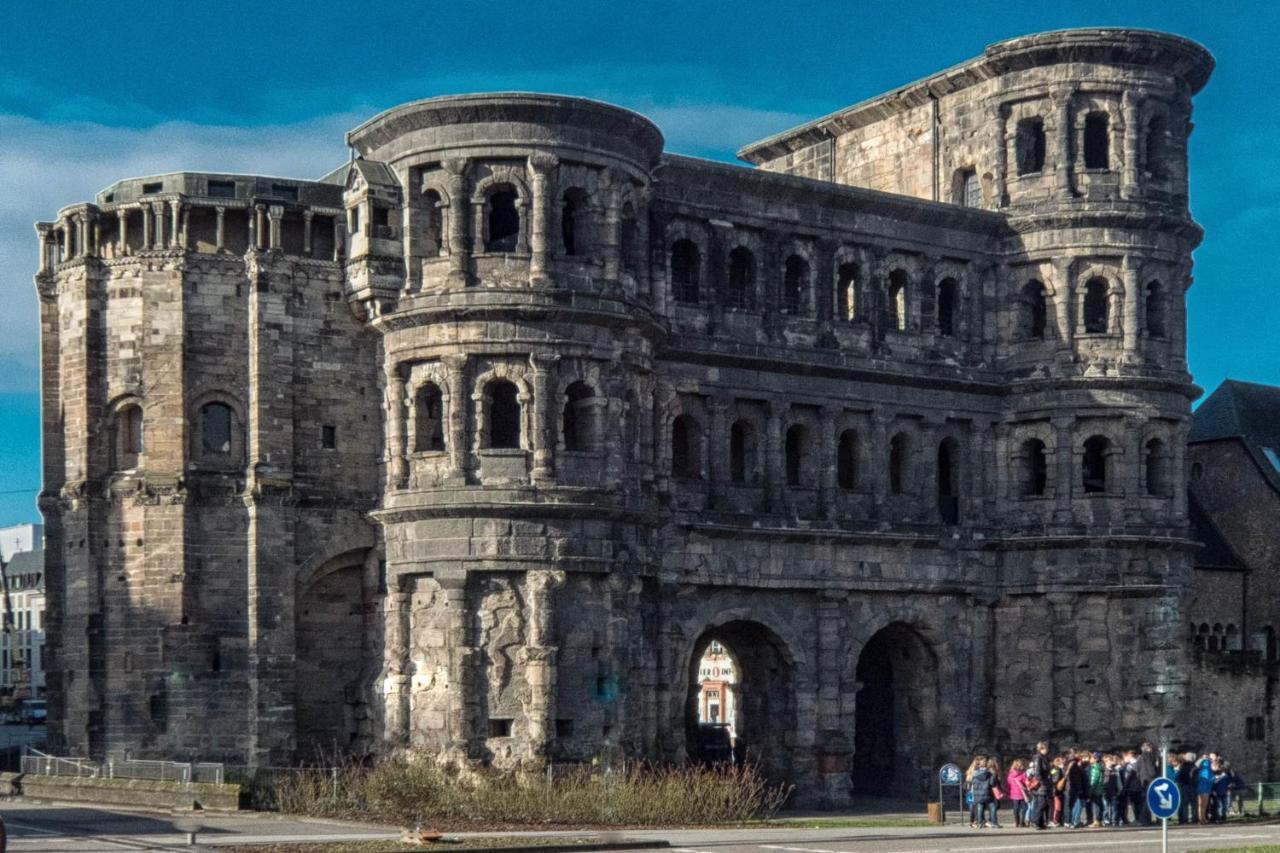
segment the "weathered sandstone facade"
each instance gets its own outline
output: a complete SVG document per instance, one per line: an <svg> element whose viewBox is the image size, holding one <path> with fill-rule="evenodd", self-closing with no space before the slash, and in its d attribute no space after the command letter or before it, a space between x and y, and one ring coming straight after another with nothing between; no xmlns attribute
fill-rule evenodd
<svg viewBox="0 0 1280 853"><path fill-rule="evenodd" d="M696 663L714 638L738 661L740 734L771 774L797 782L802 803L844 803L851 778L889 767L899 789L920 790L938 762L979 746L1020 747L1045 734L1122 744L1178 724L1188 708L1184 601L1191 565L1183 466L1192 384L1185 365L1184 296L1200 231L1188 215L1186 150L1193 96L1213 65L1203 48L1175 36L1121 29L1041 34L996 44L975 60L744 149L753 170L665 154L660 131L641 116L597 102L524 93L437 98L390 109L348 134L354 160L318 182L188 172L122 181L40 225L44 387L51 722L63 750L281 763L323 751L410 748L503 765L586 758L608 751L679 760L696 713Z"/></svg>

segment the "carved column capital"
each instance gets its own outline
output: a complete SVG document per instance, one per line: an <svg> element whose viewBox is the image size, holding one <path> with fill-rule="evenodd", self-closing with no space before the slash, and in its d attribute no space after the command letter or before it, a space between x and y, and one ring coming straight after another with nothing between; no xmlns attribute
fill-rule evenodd
<svg viewBox="0 0 1280 853"><path fill-rule="evenodd" d="M534 152L529 155L527 160L529 169L536 175L540 175L544 176L559 166L560 162L559 158L555 155L547 152Z"/></svg>

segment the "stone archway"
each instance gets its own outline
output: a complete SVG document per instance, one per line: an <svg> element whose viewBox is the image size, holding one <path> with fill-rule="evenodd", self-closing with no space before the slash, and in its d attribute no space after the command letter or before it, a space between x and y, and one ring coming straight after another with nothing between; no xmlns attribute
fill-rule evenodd
<svg viewBox="0 0 1280 853"><path fill-rule="evenodd" d="M855 672L858 686L855 710L855 736L852 784L854 791L866 795L892 795L914 797L928 792L938 746L938 666L935 654L921 635L905 623L895 622L875 633L862 649Z"/></svg>
<svg viewBox="0 0 1280 853"><path fill-rule="evenodd" d="M697 759L699 715L699 663L714 641L723 648L735 666L735 697L732 723L736 737L734 752L736 760L758 764L770 781L794 783L793 743L797 722L796 681L795 662L779 636L758 622L739 619L705 630L694 643L687 670L689 687L685 708L686 744L691 759Z"/></svg>
<svg viewBox="0 0 1280 853"><path fill-rule="evenodd" d="M351 752L356 747L361 717L367 710L367 700L361 688L365 662L363 658L363 566L366 551L354 551L329 560L303 581L296 603L296 755L300 761L315 761Z"/></svg>

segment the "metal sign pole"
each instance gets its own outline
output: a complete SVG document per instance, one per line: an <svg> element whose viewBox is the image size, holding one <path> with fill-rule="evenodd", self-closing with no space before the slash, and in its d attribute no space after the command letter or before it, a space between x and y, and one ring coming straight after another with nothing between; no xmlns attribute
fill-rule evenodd
<svg viewBox="0 0 1280 853"><path fill-rule="evenodd" d="M1161 776L1167 778L1168 762L1168 750L1166 742L1162 740L1161 747ZM1162 853L1168 853L1168 815L1162 819L1162 829L1161 833Z"/></svg>

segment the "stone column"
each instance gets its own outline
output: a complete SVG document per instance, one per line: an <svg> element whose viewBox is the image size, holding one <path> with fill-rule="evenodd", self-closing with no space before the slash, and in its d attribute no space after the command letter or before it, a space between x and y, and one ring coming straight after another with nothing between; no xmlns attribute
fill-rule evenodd
<svg viewBox="0 0 1280 853"><path fill-rule="evenodd" d="M786 408L786 404L768 400L766 428L763 438L764 450L764 477L766 489L766 507L769 512L778 513L783 511L785 507L783 489L785 478L782 456L782 416Z"/></svg>
<svg viewBox="0 0 1280 853"><path fill-rule="evenodd" d="M469 754L471 742L476 735L474 722L479 703L484 699L476 694L474 648L467 645L469 615L465 575L457 577L437 578L445 615L443 623L447 653L447 696L445 709L447 749L454 756L462 757Z"/></svg>
<svg viewBox="0 0 1280 853"><path fill-rule="evenodd" d="M526 573L526 586L528 625L527 642L523 650L528 697L526 708L529 749L535 762L544 763L548 756L555 732L554 724L556 703L557 652L552 631L552 590L564 583L565 575L560 571L537 570Z"/></svg>
<svg viewBox="0 0 1280 853"><path fill-rule="evenodd" d="M254 217L257 238L254 247L259 250L264 250L270 245L269 241L266 206L258 203L255 207Z"/></svg>
<svg viewBox="0 0 1280 853"><path fill-rule="evenodd" d="M711 508L716 506L730 479L728 465L729 448L726 422L727 416L728 402L720 397L712 397L707 404L710 413L709 438L707 444L709 477L708 504Z"/></svg>
<svg viewBox="0 0 1280 853"><path fill-rule="evenodd" d="M635 213L636 219L636 244L635 251L639 254L638 267L634 272L637 281L636 288L637 296L643 300L647 294L654 310L659 313L664 313L664 308L652 286L652 253L650 243L650 221L648 205L652 194L651 186L646 185L634 193L636 205Z"/></svg>
<svg viewBox="0 0 1280 853"><path fill-rule="evenodd" d="M468 444L466 437L467 427L467 396L465 390L465 382L467 363L467 356L462 354L444 356L443 362L446 370L446 382L449 399L446 427L447 433L447 446L450 462L449 481L455 484L465 482L466 475Z"/></svg>
<svg viewBox="0 0 1280 853"><path fill-rule="evenodd" d="M1179 523L1185 523L1188 513L1188 496L1186 470L1187 442L1191 422L1183 420L1177 427L1172 438L1168 452L1170 453L1171 469L1168 485L1172 490L1172 502L1174 519Z"/></svg>
<svg viewBox="0 0 1280 853"><path fill-rule="evenodd" d="M613 289L619 287L621 280L621 182L627 179L609 172L610 180L603 190L604 202L604 228L602 236L602 250L606 287Z"/></svg>
<svg viewBox="0 0 1280 853"><path fill-rule="evenodd" d="M1121 198L1132 199L1138 195L1138 175L1139 137L1140 131L1137 106L1137 95L1132 89L1126 89L1122 96L1121 112L1123 125L1123 160L1121 172Z"/></svg>
<svg viewBox="0 0 1280 853"><path fill-rule="evenodd" d="M815 255L816 267L813 280L815 316L827 338L834 344L831 331L836 308L836 290L835 257L838 246L836 241L828 239L817 240Z"/></svg>
<svg viewBox="0 0 1280 853"><path fill-rule="evenodd" d="M81 212L75 216L76 230L76 247L78 256L83 257L87 257L91 255L91 247L89 243L89 220L87 212Z"/></svg>
<svg viewBox="0 0 1280 853"><path fill-rule="evenodd" d="M304 228L303 236L304 240L303 249L304 254L308 257L312 255L312 232L314 212L310 208L303 210Z"/></svg>
<svg viewBox="0 0 1280 853"><path fill-rule="evenodd" d="M823 590L817 594L817 719L818 773L822 788L821 803L825 808L845 807L850 803L849 777L853 747L852 715L843 713L841 699L843 665L848 653L845 609L847 605L847 593L839 590Z"/></svg>
<svg viewBox="0 0 1280 853"><path fill-rule="evenodd" d="M1139 327L1140 294L1139 271L1131 253L1126 253L1122 261L1123 299L1120 321L1123 345L1123 356L1126 361L1135 361L1138 343ZM1115 316L1114 311L1111 316Z"/></svg>
<svg viewBox="0 0 1280 853"><path fill-rule="evenodd" d="M1055 170L1055 189L1063 196L1073 195L1072 176L1073 171L1072 154L1072 100L1075 93L1070 89L1055 89L1051 94L1056 124L1056 138L1058 159Z"/></svg>
<svg viewBox="0 0 1280 853"><path fill-rule="evenodd" d="M923 422L920 429L920 441L922 446L915 453L917 464L923 466L924 476L920 478L922 493L917 504L918 517L924 521L938 521L940 516L939 497L938 449L942 424L938 422Z"/></svg>
<svg viewBox="0 0 1280 853"><path fill-rule="evenodd" d="M883 519L891 515L884 510L889 491L889 441L888 430L893 419L892 415L877 410L872 416L872 442L867 454L870 461L869 472L873 494L872 511L877 517Z"/></svg>
<svg viewBox="0 0 1280 853"><path fill-rule="evenodd" d="M1008 191L1008 121L1011 111L1006 103L992 108L989 118L994 128L995 138L993 147L996 155L996 164L994 168L993 197L990 207L997 209L1007 206L1009 202Z"/></svg>
<svg viewBox="0 0 1280 853"><path fill-rule="evenodd" d="M549 210L551 187L551 172L559 166L559 159L551 154L536 152L529 156L528 165L531 175L531 212L529 233L531 250L530 265L530 283L534 286L546 286L549 282L547 277L550 233Z"/></svg>
<svg viewBox="0 0 1280 853"><path fill-rule="evenodd" d="M837 484L836 471L837 459L836 436L836 422L842 410L837 406L824 406L821 411L819 444L821 457L818 465L819 483L819 515L824 519L831 520L836 517L836 488Z"/></svg>
<svg viewBox="0 0 1280 853"><path fill-rule="evenodd" d="M344 256L345 236L345 226L343 221L344 217L340 215L333 217L333 262L340 262Z"/></svg>
<svg viewBox="0 0 1280 853"><path fill-rule="evenodd" d="M410 695L412 676L409 671L411 593L405 590L403 583L412 584L415 579L409 578L403 581L394 580L385 598L384 611L385 638L383 653L383 668L381 689L383 709L383 739L394 748L408 746L410 730Z"/></svg>
<svg viewBox="0 0 1280 853"><path fill-rule="evenodd" d="M466 230L467 205L466 182L467 160L460 158L451 158L443 161L442 166L446 173L446 188L449 198L447 240L450 262L447 278L452 287L465 287L467 283L468 253Z"/></svg>
<svg viewBox="0 0 1280 853"><path fill-rule="evenodd" d="M407 453L408 447L405 431L406 410L408 403L406 392L406 376L398 365L391 368L386 375L387 389L386 387L388 420L387 427L388 436L387 445L387 479L392 488L400 489L405 488L407 480Z"/></svg>
<svg viewBox="0 0 1280 853"><path fill-rule="evenodd" d="M177 199L168 201L170 217L170 233L169 246L172 248L179 248L181 244L181 230L180 226L181 204Z"/></svg>
<svg viewBox="0 0 1280 853"><path fill-rule="evenodd" d="M1073 287L1072 276L1073 258L1061 256L1053 259L1054 279L1054 305L1058 335L1058 350L1062 353L1069 356L1073 349Z"/></svg>
<svg viewBox="0 0 1280 853"><path fill-rule="evenodd" d="M122 258L128 254L128 211L123 209L116 212L118 221L117 256Z"/></svg>
<svg viewBox="0 0 1280 853"><path fill-rule="evenodd" d="M281 233L284 208L278 205L271 205L268 210L269 220L269 232L268 248L271 250L280 250L282 246Z"/></svg>
<svg viewBox="0 0 1280 853"><path fill-rule="evenodd" d="M95 213L92 220L92 249L93 255L99 257L102 255L101 226L101 221L99 215Z"/></svg>
<svg viewBox="0 0 1280 853"><path fill-rule="evenodd" d="M184 204L181 208L181 235L178 242L180 248L186 250L191 248L190 241L190 222L191 206Z"/></svg>
<svg viewBox="0 0 1280 853"><path fill-rule="evenodd" d="M1060 524L1069 524L1073 519L1073 511L1072 498L1075 487L1076 465L1073 429L1074 421L1071 416L1052 418L1051 422L1055 430L1056 442L1056 452L1054 470L1054 485L1055 503L1054 522Z"/></svg>
<svg viewBox="0 0 1280 853"><path fill-rule="evenodd" d="M152 250L164 250L166 243L166 219L164 210L165 202L157 202L152 205L154 228Z"/></svg>
<svg viewBox="0 0 1280 853"><path fill-rule="evenodd" d="M530 356L530 363L533 370L533 394L532 409L534 429L531 438L531 446L533 453L533 468L530 476L536 481L548 481L554 478L554 462L553 449L555 445L554 430L550 422L555 409L550 400L550 375L560 357L537 354Z"/></svg>
<svg viewBox="0 0 1280 853"><path fill-rule="evenodd" d="M216 215L216 232L215 243L217 251L222 251L225 247L225 218L226 208L220 205L216 207L215 211Z"/></svg>
<svg viewBox="0 0 1280 853"><path fill-rule="evenodd" d="M249 207L246 211L247 215L248 241L247 240L248 251L253 251L257 249L258 231L257 214L253 208Z"/></svg>

